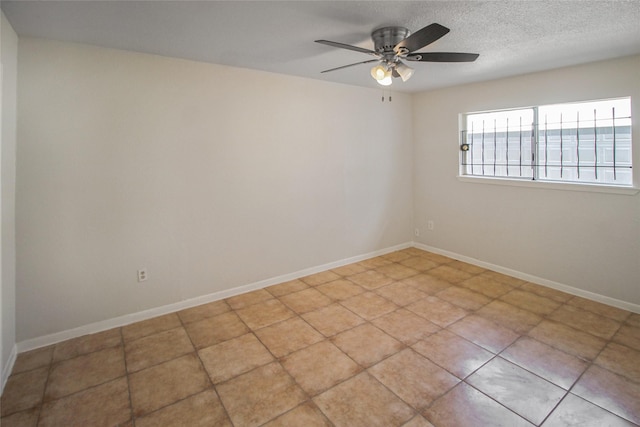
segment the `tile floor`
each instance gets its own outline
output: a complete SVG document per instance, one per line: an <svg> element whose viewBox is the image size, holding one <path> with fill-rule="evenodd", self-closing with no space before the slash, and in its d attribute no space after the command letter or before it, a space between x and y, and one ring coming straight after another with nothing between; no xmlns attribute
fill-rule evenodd
<svg viewBox="0 0 640 427"><path fill-rule="evenodd" d="M85 336L19 355L1 401L1 426L310 426L627 426L640 424L640 315L573 296L437 255L411 248L297 280L89 336Z"/></svg>

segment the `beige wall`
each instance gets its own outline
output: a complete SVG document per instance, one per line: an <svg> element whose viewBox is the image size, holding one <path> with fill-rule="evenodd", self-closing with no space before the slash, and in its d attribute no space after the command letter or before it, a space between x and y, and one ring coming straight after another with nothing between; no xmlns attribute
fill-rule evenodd
<svg viewBox="0 0 640 427"><path fill-rule="evenodd" d="M19 44L19 107L17 187L17 340L23 341L225 290L412 241L414 226L422 230L418 243L578 289L638 305L640 268L640 196L552 190L468 183L457 180L459 112L631 95L637 118L640 89L634 72L640 67L640 56L412 95L394 94L393 102L380 102L380 91L135 53L21 37ZM136 282L136 269L147 267L150 279L142 285ZM434 220L435 230L427 231L427 220ZM635 150L635 164L640 164L640 150ZM638 125L634 125L634 139L639 142Z"/></svg>
<svg viewBox="0 0 640 427"><path fill-rule="evenodd" d="M149 55L34 39L19 39L19 92L17 229L18 233L17 336L21 341L235 287L409 242L412 237L412 136L410 95L394 94L393 102L381 102L380 91ZM148 268L149 280L143 284L136 283L136 270L142 267Z"/></svg>
<svg viewBox="0 0 640 427"><path fill-rule="evenodd" d="M461 182L456 177L458 170L458 113L563 102L631 96L633 113L634 164L640 166L640 134L638 125L640 116L640 56L603 62L423 93L414 97L414 215L416 227L426 231L428 219L434 221L434 231L423 232L418 240L423 244L534 276L546 280L634 304L640 304L640 194L624 195L517 187ZM636 186L640 183L640 171L634 173Z"/></svg>
<svg viewBox="0 0 640 427"><path fill-rule="evenodd" d="M1 114L0 127L1 149L0 155L1 161L0 167L1 191L1 223L0 234L1 238L0 259L1 272L0 301L0 329L1 333L0 346L0 368L2 375L0 382L0 392L3 387L13 362L11 359L15 356L16 330L15 308L16 300L15 292L16 276L15 265L16 261L15 238L15 205L16 129L16 113L17 59L18 39L16 34L4 15L0 12L0 52L1 84L0 88L1 98Z"/></svg>

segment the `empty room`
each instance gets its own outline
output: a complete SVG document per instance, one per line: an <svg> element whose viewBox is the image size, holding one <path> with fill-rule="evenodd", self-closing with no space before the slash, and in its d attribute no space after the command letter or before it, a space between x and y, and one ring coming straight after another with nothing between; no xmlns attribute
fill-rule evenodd
<svg viewBox="0 0 640 427"><path fill-rule="evenodd" d="M1 1L0 31L1 88L0 213L0 426L19 426L427 426L640 426L640 173L640 1L188 1Z"/></svg>

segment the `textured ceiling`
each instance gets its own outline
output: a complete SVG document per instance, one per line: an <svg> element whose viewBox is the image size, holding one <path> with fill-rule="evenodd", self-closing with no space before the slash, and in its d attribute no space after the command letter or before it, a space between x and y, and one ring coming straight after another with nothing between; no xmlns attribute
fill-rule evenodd
<svg viewBox="0 0 640 427"><path fill-rule="evenodd" d="M414 31L434 22L450 28L451 32L422 51L479 52L480 58L474 63L412 63L417 72L406 84L396 78L391 89L410 92L485 80L640 53L640 0L624 1L552 0L532 1L319 1L198 1L3 1L2 9L19 36L41 37L182 58L369 87L379 87L369 75L370 65L362 65L321 75L322 70L371 59L369 55L313 43L317 39L326 39L373 49L370 32L382 26L400 25Z"/></svg>

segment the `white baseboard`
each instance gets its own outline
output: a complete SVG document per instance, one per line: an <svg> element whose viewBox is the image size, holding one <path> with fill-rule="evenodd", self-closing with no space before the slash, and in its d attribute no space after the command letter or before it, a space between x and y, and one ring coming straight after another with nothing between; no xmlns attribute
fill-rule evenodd
<svg viewBox="0 0 640 427"><path fill-rule="evenodd" d="M317 266L298 271L221 291L138 312L85 325L75 328L23 341L17 344L17 352L20 353L54 344L70 339L99 332L182 310L266 287L357 262L396 251L408 248L413 246L413 241L402 244Z"/></svg>
<svg viewBox="0 0 640 427"><path fill-rule="evenodd" d="M427 251L435 253L484 268L540 285L598 302L636 313L640 313L640 305L620 300L577 288L532 275L507 268L455 253L426 245L420 243L414 242L414 247Z"/></svg>
<svg viewBox="0 0 640 427"><path fill-rule="evenodd" d="M0 379L0 395L1 395L11 373L17 357L18 351L17 345L13 345L9 358L6 363L2 370L2 376Z"/></svg>
<svg viewBox="0 0 640 427"><path fill-rule="evenodd" d="M4 385L12 369L17 353L23 352L43 347L74 338L107 330L204 304L266 287L346 265L407 248L412 247L439 254L471 264L554 289L633 312L640 313L640 305L635 304L594 293L514 270L441 249L415 242L410 242L340 260L310 268L217 292L122 316L27 340L17 343L12 352L12 356L3 370L2 385Z"/></svg>

